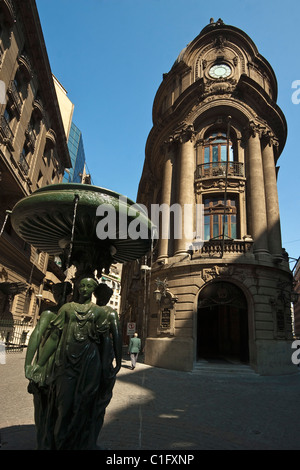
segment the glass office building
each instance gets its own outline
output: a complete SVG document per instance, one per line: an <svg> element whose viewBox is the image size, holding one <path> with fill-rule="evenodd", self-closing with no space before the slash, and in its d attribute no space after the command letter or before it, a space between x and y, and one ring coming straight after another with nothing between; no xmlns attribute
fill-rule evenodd
<svg viewBox="0 0 300 470"><path fill-rule="evenodd" d="M68 140L68 145L72 166L67 172L66 170L63 180L64 183L81 183L84 172L85 162L85 154L84 150L82 134L76 125L72 122Z"/></svg>

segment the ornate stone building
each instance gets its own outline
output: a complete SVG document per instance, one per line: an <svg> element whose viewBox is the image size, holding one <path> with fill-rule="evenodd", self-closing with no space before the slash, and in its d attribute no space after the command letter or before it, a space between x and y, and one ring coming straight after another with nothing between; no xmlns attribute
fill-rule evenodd
<svg viewBox="0 0 300 470"><path fill-rule="evenodd" d="M199 360L219 360L248 363L259 374L291 373L296 370L291 361L291 299L292 279L287 256L282 247L277 187L277 161L284 148L287 132L286 119L277 104L277 80L272 68L246 33L235 27L211 20L196 38L180 53L171 70L164 77L155 97L153 107L153 125L147 141L145 161L136 201L146 206L150 215L153 205L171 207L168 217L161 211L159 222L159 241L147 260L123 267L122 284L123 315L130 321L136 321L145 345L145 362L151 365L182 370L192 370ZM179 206L183 209L181 220L172 209ZM186 221L193 230L178 231Z"/></svg>
<svg viewBox="0 0 300 470"><path fill-rule="evenodd" d="M49 270L49 282L57 282L62 274L52 259L48 263L48 255L39 252L20 239L13 230L9 218L9 214L16 202L39 188L48 184L61 182L65 168L71 165L64 128L36 5L34 0L0 0L0 7L0 132L0 170L1 174L0 193L0 319L28 322L28 327L23 330L25 341L27 332L35 324L42 300L54 300L49 291L43 290L46 271ZM14 325L6 331L0 330L0 339L13 341Z"/></svg>
<svg viewBox="0 0 300 470"><path fill-rule="evenodd" d="M296 296L296 301L294 305L294 332L295 338L300 339L300 304L299 300L300 294L300 257L293 268L294 272L294 288Z"/></svg>

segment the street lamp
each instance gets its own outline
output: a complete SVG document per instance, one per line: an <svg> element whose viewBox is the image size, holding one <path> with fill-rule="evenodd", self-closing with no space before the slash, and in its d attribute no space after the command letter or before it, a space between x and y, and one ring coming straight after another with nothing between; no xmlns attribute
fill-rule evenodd
<svg viewBox="0 0 300 470"><path fill-rule="evenodd" d="M162 297L166 297L166 293L168 284L167 283L167 279L166 279L163 281L159 280L161 279L156 279L156 281L155 281L157 286L155 291L154 292L154 296L157 303L160 303Z"/></svg>

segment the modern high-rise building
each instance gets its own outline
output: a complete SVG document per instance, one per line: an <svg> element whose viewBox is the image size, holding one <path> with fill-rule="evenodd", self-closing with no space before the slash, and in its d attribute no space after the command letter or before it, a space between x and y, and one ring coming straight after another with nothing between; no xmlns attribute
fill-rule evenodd
<svg viewBox="0 0 300 470"><path fill-rule="evenodd" d="M277 188L277 162L284 148L287 134L287 124L283 113L277 104L277 80L271 65L259 52L251 38L241 29L213 20L180 53L169 73L165 74L155 97L153 107L153 125L147 141L145 161L138 192L137 201L145 206L150 214L153 205L160 206L159 239L155 249L146 260L124 266L122 277L122 313L130 321L135 321L145 346L145 362L151 365L180 370L191 370L202 361L216 360L249 364L258 374L292 373L296 370L291 360L291 305L292 275L289 267L288 256L282 246Z"/></svg>
<svg viewBox="0 0 300 470"><path fill-rule="evenodd" d="M72 166L72 168L66 170L65 175L64 173L63 183L84 183L86 171L86 162L82 134L78 127L72 121L68 141L68 145Z"/></svg>

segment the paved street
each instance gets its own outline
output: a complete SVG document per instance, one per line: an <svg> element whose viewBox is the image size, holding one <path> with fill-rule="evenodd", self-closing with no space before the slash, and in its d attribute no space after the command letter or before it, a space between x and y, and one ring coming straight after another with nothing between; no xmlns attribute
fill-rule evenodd
<svg viewBox="0 0 300 470"><path fill-rule="evenodd" d="M100 435L99 444L102 448L110 450L167 450L174 451L213 450L300 449L300 421L299 416L300 372L292 376L270 377L261 377L251 373L233 372L215 372L203 371L188 373L155 368L139 363L134 371L129 370L129 361L125 358L114 389L113 398L107 410L104 426ZM23 374L24 353L6 354L6 364L0 364L0 398L1 414L0 418L1 450L30 450L35 448L35 431L34 427L32 397L27 391L27 382Z"/></svg>

